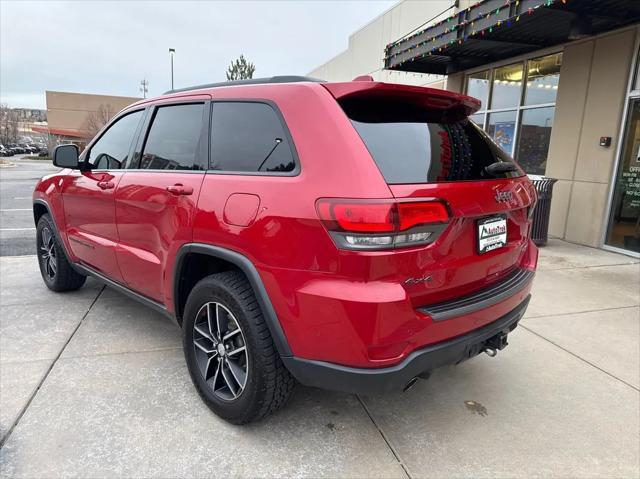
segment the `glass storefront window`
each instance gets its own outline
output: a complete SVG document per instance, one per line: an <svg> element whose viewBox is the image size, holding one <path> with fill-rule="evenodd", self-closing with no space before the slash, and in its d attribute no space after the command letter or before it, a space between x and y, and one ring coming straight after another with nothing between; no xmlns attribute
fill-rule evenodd
<svg viewBox="0 0 640 479"><path fill-rule="evenodd" d="M490 113L487 128L488 133L500 147L504 151L510 155L513 153L513 149L517 112L517 110L502 112Z"/></svg>
<svg viewBox="0 0 640 479"><path fill-rule="evenodd" d="M520 106L523 75L523 63L519 63L498 68L495 70L492 91L491 109L500 109Z"/></svg>
<svg viewBox="0 0 640 479"><path fill-rule="evenodd" d="M630 105L622 150L617 172L607 231L606 244L640 253L640 99L633 99Z"/></svg>
<svg viewBox="0 0 640 479"><path fill-rule="evenodd" d="M529 60L527 68L527 82L525 94L525 105L533 105L538 104L553 103L556 99L560 74L560 69L562 62L562 53L556 54Z"/></svg>
<svg viewBox="0 0 640 479"><path fill-rule="evenodd" d="M471 120L477 125L481 128L484 128L484 120L485 114L483 113L479 113L481 114L476 114L469 116L470 121Z"/></svg>
<svg viewBox="0 0 640 479"><path fill-rule="evenodd" d="M504 151L513 156L528 174L544 175L546 166L563 54L557 53L467 75L466 80L466 93L482 100L481 110L469 118L487 131ZM523 84L526 67L526 85Z"/></svg>
<svg viewBox="0 0 640 479"><path fill-rule="evenodd" d="M472 74L467 77L467 95L477 98L482 102L482 107L483 109L487 107L490 79L490 70L485 71Z"/></svg>
<svg viewBox="0 0 640 479"><path fill-rule="evenodd" d="M520 130L516 157L518 162L527 173L538 175L545 175L546 164L555 110L555 107L546 107L544 108L539 108L523 110L520 125Z"/></svg>

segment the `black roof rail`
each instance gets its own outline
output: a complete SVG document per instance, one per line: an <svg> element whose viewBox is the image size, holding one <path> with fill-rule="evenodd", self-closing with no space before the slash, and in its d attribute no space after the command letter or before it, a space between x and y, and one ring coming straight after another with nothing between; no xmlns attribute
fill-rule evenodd
<svg viewBox="0 0 640 479"><path fill-rule="evenodd" d="M185 92L195 90L229 86L262 84L277 83L311 82L322 83L326 81L312 77L289 75L284 75L280 76L277 76L262 78L239 80L230 81L207 84L200 85L177 89L169 90L163 93L164 95L174 93Z"/></svg>

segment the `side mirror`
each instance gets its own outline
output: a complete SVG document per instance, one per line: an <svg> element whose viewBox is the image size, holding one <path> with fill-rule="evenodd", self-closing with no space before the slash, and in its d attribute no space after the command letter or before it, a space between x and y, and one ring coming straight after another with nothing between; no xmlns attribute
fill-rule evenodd
<svg viewBox="0 0 640 479"><path fill-rule="evenodd" d="M78 147L74 144L66 144L64 145L60 145L55 147L53 154L53 164L58 167L65 168L79 169L79 152Z"/></svg>

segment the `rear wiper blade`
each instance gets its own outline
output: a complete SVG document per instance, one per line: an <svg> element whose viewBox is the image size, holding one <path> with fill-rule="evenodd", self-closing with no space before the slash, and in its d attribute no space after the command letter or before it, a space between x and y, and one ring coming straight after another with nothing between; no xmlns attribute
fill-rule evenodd
<svg viewBox="0 0 640 479"><path fill-rule="evenodd" d="M516 171L518 170L517 166L514 163L506 161L500 161L491 164L485 167L484 171L490 175L495 176L504 173Z"/></svg>

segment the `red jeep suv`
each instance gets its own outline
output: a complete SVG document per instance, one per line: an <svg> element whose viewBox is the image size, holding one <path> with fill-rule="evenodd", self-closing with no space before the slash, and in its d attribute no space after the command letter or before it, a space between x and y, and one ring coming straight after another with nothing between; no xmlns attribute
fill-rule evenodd
<svg viewBox="0 0 640 479"><path fill-rule="evenodd" d="M63 170L42 179L35 189L33 207L37 231L37 249L43 281L55 292L78 289L89 275L173 318L182 329L186 363L199 394L214 413L235 424L258 420L284 404L296 383L354 393L370 394L405 389L440 366L459 363L484 351L492 355L507 345L506 338L526 311L538 253L530 238L531 218L537 195L523 171L467 117L481 106L476 99L442 90L377 82L365 77L352 82L328 83L304 77L277 77L188 88L136 103L117 114L80 155L74 145L57 146L53 163Z"/></svg>

